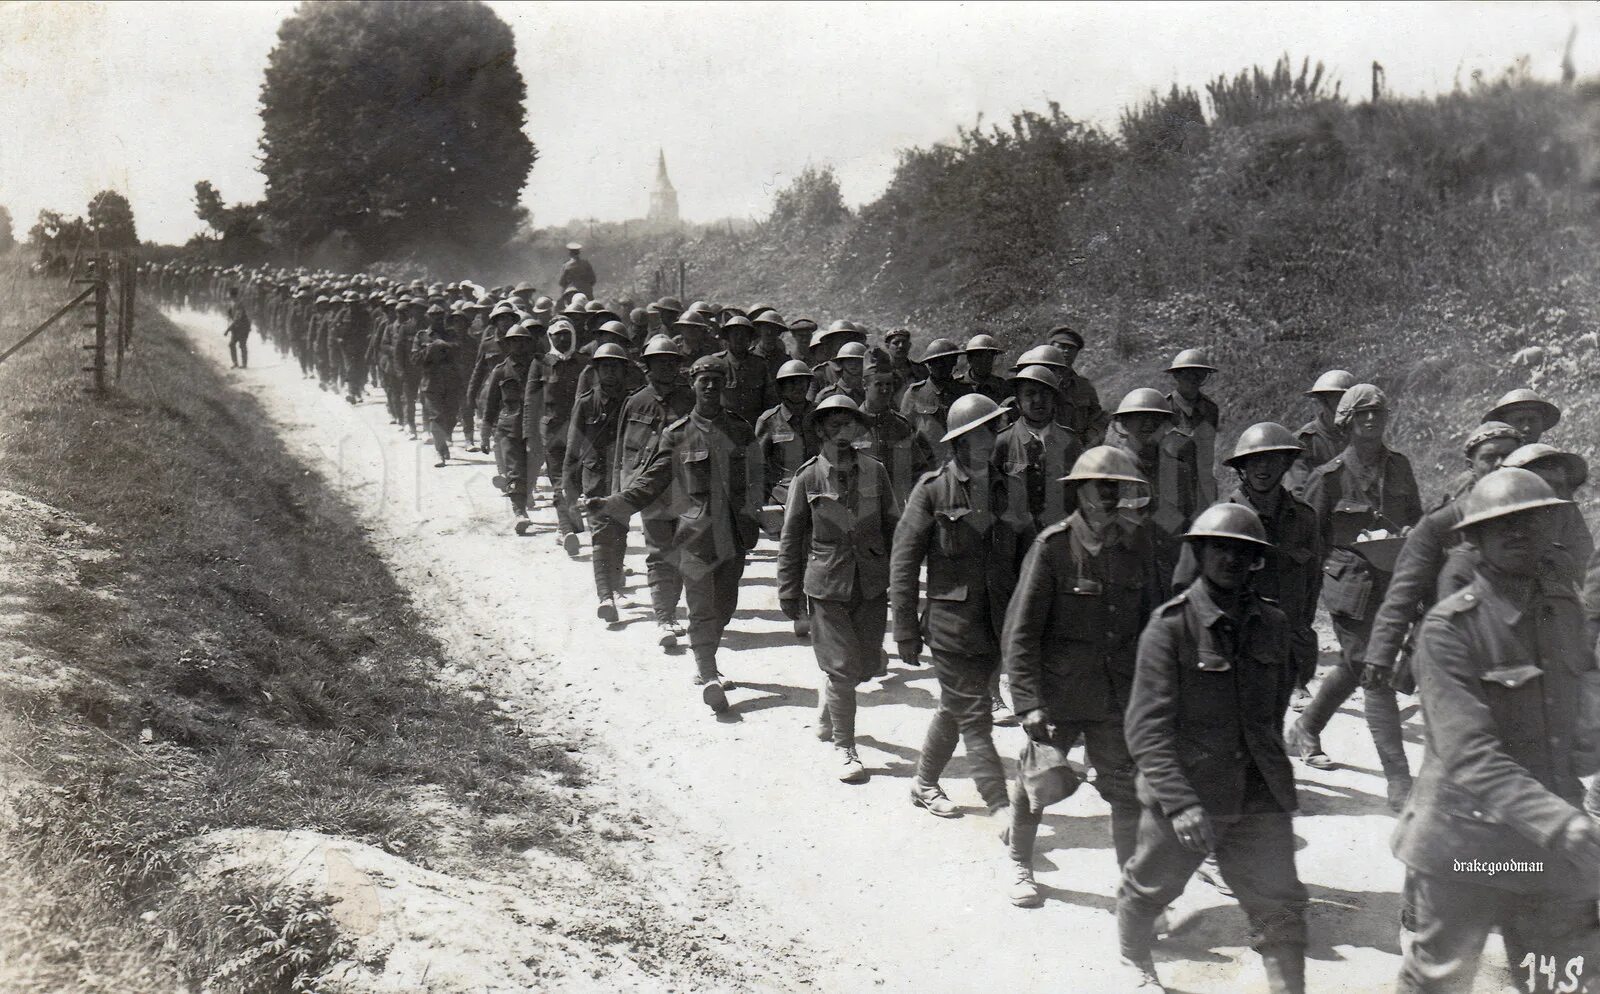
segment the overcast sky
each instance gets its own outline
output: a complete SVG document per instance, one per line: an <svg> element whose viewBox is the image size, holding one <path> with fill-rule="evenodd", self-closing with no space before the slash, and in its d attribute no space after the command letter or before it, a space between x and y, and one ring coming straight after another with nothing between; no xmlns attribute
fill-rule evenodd
<svg viewBox="0 0 1600 994"><path fill-rule="evenodd" d="M1600 9L1593 3L1321 4L693 4L492 2L514 31L528 92L528 132L541 151L523 199L539 224L643 216L659 149L664 149L684 216L696 220L765 214L772 192L808 163L836 167L848 202L859 205L884 189L900 148L948 139L957 127L1058 101L1069 115L1113 127L1120 107L1174 81L1200 89L1207 79L1288 53L1322 59L1353 96L1367 93L1371 61L1383 63L1391 91L1409 94L1444 92L1477 69L1495 73L1526 54L1537 77L1555 79L1567 31L1579 25L1575 57L1580 74L1600 74ZM110 187L129 195L143 238L180 242L201 227L192 210L193 183L210 178L230 202L259 198L257 98L266 57L294 3L0 3L0 203L12 209L21 236L42 207L80 213L95 190Z"/></svg>

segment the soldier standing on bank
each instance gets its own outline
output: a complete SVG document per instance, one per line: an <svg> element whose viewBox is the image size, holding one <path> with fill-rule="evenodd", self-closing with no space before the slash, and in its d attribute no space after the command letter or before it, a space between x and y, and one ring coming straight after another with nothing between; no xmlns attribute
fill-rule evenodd
<svg viewBox="0 0 1600 994"><path fill-rule="evenodd" d="M958 399L952 408L946 438L950 453L943 465L923 477L912 491L894 538L890 580L894 638L903 662L917 666L925 649L931 653L941 696L923 744L911 790L912 804L944 819L960 813L938 783L959 741L964 742L979 792L991 813L1000 814L1008 804L1004 772L992 739L991 684L1000 662L1000 639L1007 604L1015 582L1016 536L1001 517L1006 504L1005 479L991 470L996 430L1004 411L986 397L969 395ZM926 565L926 611L919 616L919 576Z"/></svg>
<svg viewBox="0 0 1600 994"><path fill-rule="evenodd" d="M231 365L236 368L248 368L248 346L247 341L251 326L250 316L244 304L239 298L239 291L237 287L230 287L225 332L228 342Z"/></svg>
<svg viewBox="0 0 1600 994"><path fill-rule="evenodd" d="M1594 742L1584 741L1584 684L1594 678L1595 663L1577 596L1565 579L1541 576L1541 559L1550 542L1548 510L1565 504L1535 473L1506 467L1489 473L1463 499L1463 516L1457 526L1479 550L1480 561L1470 585L1436 604L1419 627L1414 664L1427 735L1422 771L1392 835L1393 852L1407 866L1405 915L1409 941L1403 943L1399 991L1463 993L1472 990L1485 940L1492 928L1501 930L1513 979L1548 992L1593 989L1600 946L1596 909L1600 871L1600 828L1581 810L1582 776L1595 771L1578 757L1592 753Z"/></svg>
<svg viewBox="0 0 1600 994"><path fill-rule="evenodd" d="M669 337L658 334L646 344L642 358L647 384L629 396L622 409L618 459L618 491L631 487L654 454L666 427L685 417L694 406L694 397L682 380L682 357ZM639 510L646 547L647 580L657 627L657 643L664 648L675 648L685 632L676 618L683 587L677 539L677 514L670 499L661 499Z"/></svg>
<svg viewBox="0 0 1600 994"><path fill-rule="evenodd" d="M799 468L790 486L777 557L777 584L780 607L792 621L810 613L813 650L824 677L818 735L831 740L837 752L840 781L855 785L869 778L856 750L856 687L877 673L886 621L891 541L901 512L884 465L855 447L866 431L866 422L853 400L841 394L819 403L807 416L822 451Z"/></svg>
<svg viewBox="0 0 1600 994"><path fill-rule="evenodd" d="M689 371L696 404L691 413L668 427L656 452L630 485L614 496L590 500L590 507L620 521L672 492L679 508L677 538L689 616L688 632L704 701L716 713L728 710L724 679L717 668L717 652L723 633L737 606L739 586L749 550L755 545L759 529L760 488L759 457L749 425L721 407L727 372L721 360L708 356L696 360Z"/></svg>
<svg viewBox="0 0 1600 994"><path fill-rule="evenodd" d="M819 452L819 443L808 427L806 416L812 408L808 395L813 382L813 372L803 361L791 360L781 368L776 383L778 402L757 420L754 431L762 462L763 501L786 507L788 485L800 466ZM803 622L796 622L796 635L805 635Z"/></svg>
<svg viewBox="0 0 1600 994"><path fill-rule="evenodd" d="M516 535L524 535L530 523L527 514L529 459L523 407L528 379L539 374L534 364L540 346L535 332L542 336L543 328L531 320L508 330L502 337L505 358L491 371L483 387L482 421L485 433L493 431L493 446L498 472L496 482L511 504Z"/></svg>
<svg viewBox="0 0 1600 994"><path fill-rule="evenodd" d="M948 457L948 447L942 440L946 430L946 418L953 402L970 392L970 388L955 377L955 370L962 353L947 339L939 338L928 343L921 361L928 374L927 379L914 384L905 394L900 411L929 445L937 460L942 461Z"/></svg>
<svg viewBox="0 0 1600 994"><path fill-rule="evenodd" d="M1140 388L1129 392L1118 406L1106 444L1123 449L1133 456L1140 472L1152 487L1150 522L1153 527L1151 534L1163 583L1170 582L1177 560L1182 536L1199 510L1198 464L1193 439L1171 429L1174 417L1170 401L1154 389Z"/></svg>
<svg viewBox="0 0 1600 994"><path fill-rule="evenodd" d="M1175 389L1166 395L1174 414L1173 431L1188 437L1195 445L1197 506L1204 509L1217 501L1217 487L1214 473L1216 438L1220 423L1220 411L1214 400L1202 392L1203 385L1217 370L1201 349L1185 349L1178 354L1166 371L1173 378Z"/></svg>
<svg viewBox="0 0 1600 994"><path fill-rule="evenodd" d="M1158 989L1151 952L1156 918L1176 899L1204 858L1211 854L1251 923L1251 945L1260 953L1272 994L1300 994L1304 991L1305 909L1309 896L1297 873L1292 816L1297 807L1292 769L1279 730L1292 676L1290 620L1251 585L1271 545L1259 517L1246 505L1229 502L1208 508L1184 536L1200 577L1154 613L1139 641L1136 671L1126 716L1127 745L1137 764L1140 808L1136 849L1124 865L1116 905L1121 958L1151 988Z"/></svg>
<svg viewBox="0 0 1600 994"><path fill-rule="evenodd" d="M1303 451L1288 475L1286 484L1297 497L1303 496L1305 483L1313 471L1339 455L1348 443L1347 433L1335 422L1338 403L1345 391L1356 383L1354 374L1341 369L1332 369L1320 375L1306 394L1318 404L1318 411L1315 418L1301 427L1297 437Z"/></svg>
<svg viewBox="0 0 1600 994"><path fill-rule="evenodd" d="M625 396L624 378L631 361L622 346L608 342L595 351L592 363L593 383L578 396L572 409L564 454L562 491L575 514L589 507L592 500L606 498L612 491L615 467L614 457ZM624 588L623 558L626 550L627 518L592 515L590 520L591 558L598 602L596 616L609 625L619 621L615 598Z"/></svg>
<svg viewBox="0 0 1600 994"><path fill-rule="evenodd" d="M570 289L582 294L586 298L592 298L597 279L592 265L581 257L582 245L573 241L566 246L569 255L560 272L558 279L558 287L564 291Z"/></svg>
<svg viewBox="0 0 1600 994"><path fill-rule="evenodd" d="M1134 787L1134 765L1124 734L1123 716L1134 679L1136 645L1146 620L1165 595L1170 573L1159 573L1149 526L1132 520L1124 511L1146 500L1149 489L1132 456L1122 449L1101 445L1083 453L1064 482L1074 485L1076 509L1066 520L1042 531L1027 553L1007 611L1001 643L1015 709L1030 740L1066 751L1083 737L1098 791L1110 806L1112 837L1118 868L1133 854L1141 811ZM1042 902L1032 871L1033 846L1042 813L1019 778L1011 789L1012 822L1006 837L1015 878L1009 897L1019 907L1038 907Z"/></svg>
<svg viewBox="0 0 1600 994"><path fill-rule="evenodd" d="M1357 384L1345 392L1338 405L1337 422L1349 432L1350 442L1343 454L1314 471L1306 483L1305 500L1316 514L1325 552L1322 598L1341 646L1341 660L1321 683L1311 702L1287 733L1288 747L1313 768L1329 768L1334 764L1321 749L1320 734L1334 714L1360 683L1368 639L1390 575L1374 566L1354 546L1370 530L1383 530L1395 535L1417 523L1422 511L1417 485L1409 461L1384 443L1389 414L1387 397L1373 384ZM1363 696L1365 716L1385 775L1390 807L1398 811L1412 785L1393 688L1370 684Z"/></svg>

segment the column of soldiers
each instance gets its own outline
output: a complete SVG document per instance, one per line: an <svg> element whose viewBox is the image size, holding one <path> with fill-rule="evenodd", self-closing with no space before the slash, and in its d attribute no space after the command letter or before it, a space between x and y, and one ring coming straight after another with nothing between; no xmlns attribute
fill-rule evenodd
<svg viewBox="0 0 1600 994"><path fill-rule="evenodd" d="M1543 441L1562 411L1528 388L1506 394L1465 437L1462 473L1426 506L1407 458L1388 442L1393 404L1383 389L1342 370L1327 370L1308 389L1315 416L1297 433L1270 421L1245 427L1221 462L1235 479L1220 491L1213 470L1222 410L1202 389L1218 369L1201 349L1182 350L1167 367L1172 389L1134 388L1108 411L1075 363L1086 342L1074 327L1057 325L998 376L999 343L987 333L928 342L913 361L909 331L891 328L873 345L867 328L666 297L639 308L590 300L593 281L549 299L527 284L485 291L473 285L190 272L165 266L151 282L168 300L217 304L227 288L231 329L241 312L302 370L359 403L366 385L382 385L391 421L414 434L417 398L442 466L458 422L473 411L483 434L468 444L493 452L519 535L542 468L563 548L575 555L588 532L600 621L616 624L628 525L642 519L651 607L664 650L687 638L702 702L719 715L733 707L719 649L738 602L746 563L762 532L777 542L778 603L819 664L818 738L832 745L842 783L870 780L857 746L857 687L887 672L886 631L905 667L930 661L940 691L910 786L910 803L940 819L962 815L940 783L958 743L1004 845L1010 902L1039 907L1032 852L1043 810L1072 796L1086 778L1067 754L1082 744L1095 788L1110 807L1122 978L1130 989L1160 989L1152 956L1166 909L1196 872L1239 900L1273 991L1304 991L1307 892L1295 870L1295 761L1332 768L1320 737L1333 713L1358 690L1397 821L1392 848L1405 867L1401 991L1470 991L1488 932L1501 930L1518 981L1575 991L1593 975L1600 937L1600 786L1584 796L1597 757L1595 636L1600 635L1600 562L1572 495L1588 481L1584 458ZM1414 779L1403 745L1396 693L1417 694L1426 730L1423 766ZM1001 672L1027 743L1009 780L991 730L1005 718ZM1331 619L1339 656L1316 686L1318 604Z"/></svg>

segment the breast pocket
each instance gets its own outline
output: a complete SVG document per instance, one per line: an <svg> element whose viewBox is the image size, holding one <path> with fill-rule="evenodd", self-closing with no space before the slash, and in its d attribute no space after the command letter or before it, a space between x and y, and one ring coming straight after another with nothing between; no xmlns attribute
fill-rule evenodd
<svg viewBox="0 0 1600 994"><path fill-rule="evenodd" d="M659 426L655 419L635 416L629 418L623 429L623 444L628 455L630 468L640 466L646 463L656 448L655 444L659 431Z"/></svg>
<svg viewBox="0 0 1600 994"><path fill-rule="evenodd" d="M936 511L937 547L942 555L952 558L970 555L977 550L974 528L974 510L969 508L947 508Z"/></svg>
<svg viewBox="0 0 1600 994"><path fill-rule="evenodd" d="M1371 526L1374 520L1373 506L1365 500L1340 499L1331 510L1331 543L1336 546L1346 546L1352 544L1363 530Z"/></svg>
<svg viewBox="0 0 1600 994"><path fill-rule="evenodd" d="M1507 745L1538 745L1543 727L1543 671L1531 664L1506 664L1494 667L1481 673L1486 699Z"/></svg>
<svg viewBox="0 0 1600 994"><path fill-rule="evenodd" d="M684 491L690 497L698 501L704 501L710 495L712 471L710 450L706 448L691 448L683 451L680 457L681 475Z"/></svg>
<svg viewBox="0 0 1600 994"><path fill-rule="evenodd" d="M852 514L837 495L826 493L815 493L807 496L812 522L813 538L816 543L830 545L847 540L851 532Z"/></svg>

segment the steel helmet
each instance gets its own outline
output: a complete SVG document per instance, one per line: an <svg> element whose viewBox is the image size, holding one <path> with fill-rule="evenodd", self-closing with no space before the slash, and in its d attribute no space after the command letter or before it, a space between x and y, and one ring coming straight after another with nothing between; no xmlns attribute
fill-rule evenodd
<svg viewBox="0 0 1600 994"><path fill-rule="evenodd" d="M630 357L624 348L613 343L605 343L597 348L593 356L593 361L629 361Z"/></svg>
<svg viewBox="0 0 1600 994"><path fill-rule="evenodd" d="M1152 388L1137 388L1127 393L1112 416L1119 416L1140 413L1160 414L1170 418L1175 416L1170 403L1165 395Z"/></svg>
<svg viewBox="0 0 1600 994"><path fill-rule="evenodd" d="M1012 385L1014 390L1024 382L1037 382L1043 384L1055 392L1060 392L1060 378L1054 371L1042 365L1031 365L1021 369L1012 376Z"/></svg>
<svg viewBox="0 0 1600 994"><path fill-rule="evenodd" d="M515 294L524 293L532 293L536 291L536 287L529 282L525 280L517 283L511 292Z"/></svg>
<svg viewBox="0 0 1600 994"><path fill-rule="evenodd" d="M1556 461L1561 463L1569 480L1569 484L1574 490L1587 482L1589 473L1587 461L1578 454L1564 451L1544 443L1530 443L1519 447L1506 456L1501 467L1522 468L1529 468L1536 463L1546 461Z"/></svg>
<svg viewBox="0 0 1600 994"><path fill-rule="evenodd" d="M992 336L985 334L976 334L968 341L963 351L968 352L985 351L998 353L1004 351Z"/></svg>
<svg viewBox="0 0 1600 994"><path fill-rule="evenodd" d="M1059 348L1049 345L1040 345L1029 349L1022 354L1015 363L1015 368L1020 369L1030 366L1041 366L1064 369L1070 368L1063 354Z"/></svg>
<svg viewBox="0 0 1600 994"><path fill-rule="evenodd" d="M943 338L938 338L929 342L920 361L926 363L939 358L958 355L961 350L950 340Z"/></svg>
<svg viewBox="0 0 1600 994"><path fill-rule="evenodd" d="M440 305L435 303L428 307L425 313L429 315L444 314L446 313L445 308Z"/></svg>
<svg viewBox="0 0 1600 994"><path fill-rule="evenodd" d="M708 321L700 311L691 310L683 313L673 321L673 326L692 326L704 329L711 327Z"/></svg>
<svg viewBox="0 0 1600 994"><path fill-rule="evenodd" d="M1502 467L1483 476L1462 500L1462 518L1453 528L1458 530L1493 519L1517 513L1572 503L1558 497L1548 484L1536 474L1526 469Z"/></svg>
<svg viewBox="0 0 1600 994"><path fill-rule="evenodd" d="M625 339L628 337L628 328L619 321L611 320L603 323L595 330L597 334L606 334Z"/></svg>
<svg viewBox="0 0 1600 994"><path fill-rule="evenodd" d="M1356 383L1356 378L1351 372L1341 369L1331 369L1319 375L1311 387L1305 393L1308 397L1323 393L1342 394Z"/></svg>
<svg viewBox="0 0 1600 994"><path fill-rule="evenodd" d="M681 360L683 356L671 338L665 335L655 335L647 342L641 357L647 359L653 356L661 355L668 356Z"/></svg>
<svg viewBox="0 0 1600 994"><path fill-rule="evenodd" d="M718 330L718 335L725 336L731 329L740 328L753 333L754 327L747 317L740 315L734 315L724 319Z"/></svg>
<svg viewBox="0 0 1600 994"><path fill-rule="evenodd" d="M803 379L813 379L813 371L803 360L791 359L781 365L775 377L776 380L805 378Z"/></svg>
<svg viewBox="0 0 1600 994"><path fill-rule="evenodd" d="M531 332L544 332L546 328L545 322L536 317L528 317L520 322L516 327Z"/></svg>
<svg viewBox="0 0 1600 994"><path fill-rule="evenodd" d="M1272 544L1267 538L1263 524L1254 510L1242 504L1229 501L1215 504L1200 513L1183 536L1185 540L1208 538L1234 540L1272 548Z"/></svg>
<svg viewBox="0 0 1600 994"><path fill-rule="evenodd" d="M806 414L804 424L809 431L828 413L838 411L844 411L854 416L859 423L868 424L868 419L853 399L843 394L835 394L818 403L813 409Z"/></svg>
<svg viewBox="0 0 1600 994"><path fill-rule="evenodd" d="M769 309L759 314L751 323L756 326L766 325L776 327L784 330L788 330L788 326L780 314L774 310Z"/></svg>
<svg viewBox="0 0 1600 994"><path fill-rule="evenodd" d="M512 327L507 330L502 337L507 340L516 339L524 339L531 340L535 338L534 329L527 327L523 323ZM535 324L534 327L542 330L542 326Z"/></svg>
<svg viewBox="0 0 1600 994"><path fill-rule="evenodd" d="M534 312L553 312L554 308L554 301L550 298L546 296L540 296L533 301L532 308Z"/></svg>
<svg viewBox="0 0 1600 994"><path fill-rule="evenodd" d="M1147 483L1131 454L1117 447L1102 445L1089 448L1077 458L1067 476L1061 478L1061 482L1109 481L1142 484Z"/></svg>
<svg viewBox="0 0 1600 994"><path fill-rule="evenodd" d="M1300 454L1304 448L1287 428L1275 422L1265 422L1252 425L1240 434L1230 455L1224 461L1225 465L1233 466L1252 455L1271 453Z"/></svg>
<svg viewBox="0 0 1600 994"><path fill-rule="evenodd" d="M1211 364L1204 350L1195 348L1180 351L1166 370L1168 373L1183 369L1197 369L1215 372L1217 367Z"/></svg>
<svg viewBox="0 0 1600 994"><path fill-rule="evenodd" d="M866 347L863 343L851 341L844 344L834 357L833 361L856 359L864 360L867 353Z"/></svg>
<svg viewBox="0 0 1600 994"><path fill-rule="evenodd" d="M983 394L966 394L959 398L951 405L946 422L947 429L940 442L948 443L980 426L1004 416L1006 412L998 403Z"/></svg>
<svg viewBox="0 0 1600 994"><path fill-rule="evenodd" d="M837 319L830 323L826 329L820 329L815 337L818 341L836 334L846 334L857 333L855 326L847 319Z"/></svg>
<svg viewBox="0 0 1600 994"><path fill-rule="evenodd" d="M588 298L580 292L573 294L564 310L565 314L580 315L586 313L587 309Z"/></svg>
<svg viewBox="0 0 1600 994"><path fill-rule="evenodd" d="M1483 421L1505 421L1505 410L1513 405L1530 404L1538 406L1543 414L1544 428L1546 432L1560 421L1561 413L1557 406L1541 397L1533 390L1526 388L1519 388L1509 392L1500 398L1495 405L1483 417Z"/></svg>

